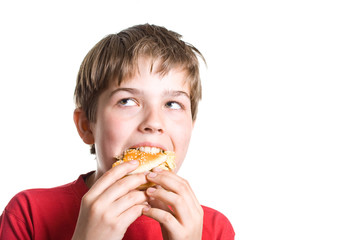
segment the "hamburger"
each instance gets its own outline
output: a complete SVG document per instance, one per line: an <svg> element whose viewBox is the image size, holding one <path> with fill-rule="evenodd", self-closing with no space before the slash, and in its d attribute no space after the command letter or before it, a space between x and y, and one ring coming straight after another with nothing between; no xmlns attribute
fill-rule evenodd
<svg viewBox="0 0 360 240"><path fill-rule="evenodd" d="M172 171L176 168L175 161L175 153L171 151L165 151L158 148L152 147L138 147L140 148L129 149L124 152L121 156L116 156L115 158L116 162L113 163L112 167L114 167L128 161L136 160L139 161L139 166L133 171L128 174L128 175L145 172L150 171L156 167L160 168L164 170ZM155 185L154 183L148 183L142 185L138 187L139 190L143 190Z"/></svg>

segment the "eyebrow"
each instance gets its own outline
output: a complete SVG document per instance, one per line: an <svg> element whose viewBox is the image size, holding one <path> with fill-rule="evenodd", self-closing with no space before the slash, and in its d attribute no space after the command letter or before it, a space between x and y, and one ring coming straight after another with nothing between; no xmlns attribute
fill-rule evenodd
<svg viewBox="0 0 360 240"><path fill-rule="evenodd" d="M118 88L116 89L110 93L109 98L110 98L116 93L122 91L128 92L134 94L139 94L141 91L135 88Z"/></svg>
<svg viewBox="0 0 360 240"><path fill-rule="evenodd" d="M176 91L168 90L162 95L167 96L176 97L180 96L184 96L190 99L190 97L188 93L183 91L179 91L175 90Z"/></svg>
<svg viewBox="0 0 360 240"><path fill-rule="evenodd" d="M190 99L190 95L187 92L178 90L168 90L163 93L163 96L167 96L174 97L184 96ZM140 94L143 92L135 88L118 88L116 89L110 93L109 98L110 98L115 94L118 92L123 91L128 92L132 94Z"/></svg>

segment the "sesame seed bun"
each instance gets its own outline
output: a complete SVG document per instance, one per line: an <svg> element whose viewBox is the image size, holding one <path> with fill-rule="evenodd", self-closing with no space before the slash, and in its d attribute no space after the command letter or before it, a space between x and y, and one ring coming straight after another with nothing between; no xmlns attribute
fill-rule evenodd
<svg viewBox="0 0 360 240"><path fill-rule="evenodd" d="M123 157L114 157L117 161L111 166L114 167L128 161L136 160L140 162L138 168L128 174L128 175L145 172L150 171L154 168L157 167L161 168L165 170L172 171L175 169L175 153L170 151L161 152L157 153L149 153L141 151L137 149L130 149L125 152ZM155 185L152 183L144 184L137 188L139 190L143 190Z"/></svg>

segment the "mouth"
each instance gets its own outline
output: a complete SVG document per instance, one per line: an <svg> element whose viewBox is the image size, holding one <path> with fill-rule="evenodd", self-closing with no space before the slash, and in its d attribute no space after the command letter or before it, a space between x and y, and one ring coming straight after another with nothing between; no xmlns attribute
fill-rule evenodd
<svg viewBox="0 0 360 240"><path fill-rule="evenodd" d="M133 150L137 150L142 152L155 155L161 153L163 153L167 152L163 149L159 147L143 146L139 146L141 147L132 147L126 150L121 154L115 157L115 159L119 160L123 159L124 156L126 152Z"/></svg>
<svg viewBox="0 0 360 240"><path fill-rule="evenodd" d="M143 147L133 148L129 148L131 149L135 149L139 151L151 154L157 154L161 152L166 152L162 149L157 147L141 146Z"/></svg>

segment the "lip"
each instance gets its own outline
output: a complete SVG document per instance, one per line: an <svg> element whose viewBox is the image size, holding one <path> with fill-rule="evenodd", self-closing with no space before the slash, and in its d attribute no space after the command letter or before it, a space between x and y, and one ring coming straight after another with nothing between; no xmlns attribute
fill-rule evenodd
<svg viewBox="0 0 360 240"><path fill-rule="evenodd" d="M167 151L167 150L163 145L155 143L149 142L141 142L143 143L139 143L130 147L131 148L147 147L154 147L162 149L163 151Z"/></svg>

